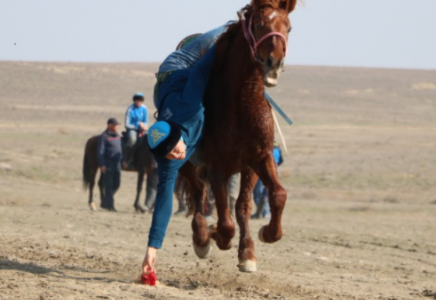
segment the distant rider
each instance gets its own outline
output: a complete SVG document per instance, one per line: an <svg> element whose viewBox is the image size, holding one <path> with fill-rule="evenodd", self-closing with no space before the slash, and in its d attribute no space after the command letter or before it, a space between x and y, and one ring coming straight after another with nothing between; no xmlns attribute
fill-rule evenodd
<svg viewBox="0 0 436 300"><path fill-rule="evenodd" d="M125 126L127 130L127 138L128 138L126 146L125 157L127 164L132 160L132 154L137 144L138 138L142 136L143 132L147 132L148 128L148 110L144 103L144 97L143 93L136 93L133 97L133 103L128 108L126 112L125 119Z"/></svg>

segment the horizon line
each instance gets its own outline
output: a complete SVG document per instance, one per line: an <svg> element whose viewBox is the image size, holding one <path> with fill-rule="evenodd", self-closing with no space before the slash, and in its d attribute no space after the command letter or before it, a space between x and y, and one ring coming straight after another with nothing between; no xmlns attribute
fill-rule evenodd
<svg viewBox="0 0 436 300"><path fill-rule="evenodd" d="M0 63L6 62L7 63L50 63L54 64L58 63L62 64L160 64L163 62L153 61L92 61L70 60L72 61L64 60L14 60L0 59ZM373 69L393 70L426 71L436 71L436 68L408 67L397 67L375 66L370 66L348 65L340 65L308 64L285 64L286 67L309 67L332 68L338 68Z"/></svg>

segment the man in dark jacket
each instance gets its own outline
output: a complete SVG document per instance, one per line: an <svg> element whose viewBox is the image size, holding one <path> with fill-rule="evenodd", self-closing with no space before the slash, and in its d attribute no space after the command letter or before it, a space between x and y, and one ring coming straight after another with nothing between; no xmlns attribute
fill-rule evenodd
<svg viewBox="0 0 436 300"><path fill-rule="evenodd" d="M122 158L121 138L117 131L119 128L120 123L114 118L110 118L107 122L107 129L99 137L97 150L99 167L102 174L102 178L104 185L104 195L100 207L116 213L114 205L114 195L117 191L120 185L121 169L120 163Z"/></svg>

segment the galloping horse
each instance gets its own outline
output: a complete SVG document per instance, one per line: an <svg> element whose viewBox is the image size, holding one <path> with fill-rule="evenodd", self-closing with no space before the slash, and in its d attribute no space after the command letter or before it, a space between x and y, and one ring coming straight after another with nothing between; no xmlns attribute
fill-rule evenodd
<svg viewBox="0 0 436 300"><path fill-rule="evenodd" d="M136 212L144 213L145 209L140 205L139 201L145 174L147 174L146 191L146 198L145 202L150 209L156 198L158 178L157 173L157 165L151 152L150 151L146 141L146 135L144 141L140 146L135 149L134 156L134 160L137 167L138 174L137 183L137 191L134 206ZM98 165L97 152L98 136L94 136L89 139L86 144L83 165L83 182L85 190L89 187L89 205L92 211L97 209L93 200L93 190L95 183L95 178L99 168ZM104 194L103 184L100 176L98 184L100 192L100 198L102 198Z"/></svg>
<svg viewBox="0 0 436 300"><path fill-rule="evenodd" d="M257 269L253 242L249 229L249 222L251 211L251 194L259 176L268 189L271 217L269 224L261 228L258 235L262 242L273 243L281 239L282 235L281 219L287 196L286 191L279 182L273 154L274 126L271 108L264 95L265 87L274 87L282 70L286 53L288 34L291 28L288 16L295 8L297 0L254 0L239 13L240 21L230 25L217 42L216 59L205 96L205 128L202 142L204 167L197 167L188 161L180 171L187 184L188 205L193 216L192 224L194 249L199 258L205 258L210 250L210 238L216 241L217 246L222 250L231 250L231 240L235 234L235 227L230 215L226 184L232 174L241 172L241 185L240 192L236 205L236 217L240 230L240 236L238 254L240 271L253 272ZM206 184L200 174L205 173L215 195L218 217L217 225L209 228L203 214Z"/></svg>

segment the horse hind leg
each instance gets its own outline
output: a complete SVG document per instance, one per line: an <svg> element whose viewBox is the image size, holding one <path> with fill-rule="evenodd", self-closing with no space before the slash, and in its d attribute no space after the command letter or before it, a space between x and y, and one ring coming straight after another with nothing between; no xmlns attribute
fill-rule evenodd
<svg viewBox="0 0 436 300"><path fill-rule="evenodd" d="M139 201L143 183L144 179L144 175L145 175L144 171L138 171L137 183L137 187L136 196L134 204L135 211L139 213L145 213L145 209L140 205Z"/></svg>
<svg viewBox="0 0 436 300"><path fill-rule="evenodd" d="M228 250L232 247L231 241L235 234L235 226L231 218L229 206L228 193L227 188L227 184L228 178L220 175L214 172L211 181L211 186L215 199L215 204L217 209L218 219L218 224L210 229L209 236L216 241L218 248L222 250Z"/></svg>
<svg viewBox="0 0 436 300"><path fill-rule="evenodd" d="M238 256L239 262L238 266L240 271L245 272L253 272L257 271L256 258L254 252L254 243L251 237L249 226L249 222L251 214L251 197L257 178L254 172L251 170L244 171L241 175L241 187L239 196L237 200L235 209L237 221L240 229L240 238L238 252Z"/></svg>
<svg viewBox="0 0 436 300"><path fill-rule="evenodd" d="M271 155L259 165L259 176L264 184L268 191L271 216L269 224L262 227L259 231L259 239L265 243L272 243L276 242L282 238L282 231L281 220L286 201L287 195L285 190L279 182L278 177L276 164L271 153Z"/></svg>
<svg viewBox="0 0 436 300"><path fill-rule="evenodd" d="M157 193L158 176L156 167L152 169L148 170L147 174L146 187L145 207L149 209L149 211L152 211L155 205Z"/></svg>
<svg viewBox="0 0 436 300"><path fill-rule="evenodd" d="M88 204L91 211L96 211L97 209L97 208L94 201L93 200L93 191L95 184L95 179L97 171L97 168L93 169L91 169L91 175L89 187L89 199Z"/></svg>
<svg viewBox="0 0 436 300"><path fill-rule="evenodd" d="M204 204L206 192L206 187L199 177L198 178L196 167L192 163L188 162L180 169L180 174L186 182L185 187L189 193L187 200L193 205L194 211L194 215L191 224L193 232L193 245L195 253L198 257L203 259L207 257L211 250L211 245L208 230L208 225L204 215Z"/></svg>

